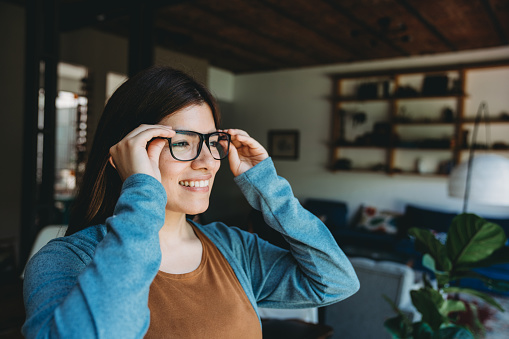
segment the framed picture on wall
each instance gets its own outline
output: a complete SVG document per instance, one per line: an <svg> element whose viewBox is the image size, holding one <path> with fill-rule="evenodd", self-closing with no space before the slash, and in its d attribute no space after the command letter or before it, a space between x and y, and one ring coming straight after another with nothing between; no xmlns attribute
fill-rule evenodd
<svg viewBox="0 0 509 339"><path fill-rule="evenodd" d="M270 130L268 133L268 143L269 147L268 151L270 156L274 159L281 159L294 160L298 159L299 147L299 131L295 130Z"/></svg>

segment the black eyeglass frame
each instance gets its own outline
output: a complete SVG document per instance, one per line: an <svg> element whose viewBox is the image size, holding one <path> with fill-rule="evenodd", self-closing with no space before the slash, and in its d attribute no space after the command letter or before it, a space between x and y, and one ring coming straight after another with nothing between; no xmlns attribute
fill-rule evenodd
<svg viewBox="0 0 509 339"><path fill-rule="evenodd" d="M179 132L184 133L192 133L198 135L200 138L200 142L198 146L197 154L194 158L186 160L182 160L177 158L173 153L171 142L171 138L159 137L168 141L168 145L171 154L174 159L178 161L192 161L198 158L201 153L204 141L210 153L215 160L222 160L228 157L229 153L229 150L231 142L231 135L225 132L212 132L207 134L203 134L198 132L185 130L175 130L178 134ZM209 143L209 137L215 134L219 134L226 135L228 143L228 146L224 157L218 159L214 157L210 148Z"/></svg>

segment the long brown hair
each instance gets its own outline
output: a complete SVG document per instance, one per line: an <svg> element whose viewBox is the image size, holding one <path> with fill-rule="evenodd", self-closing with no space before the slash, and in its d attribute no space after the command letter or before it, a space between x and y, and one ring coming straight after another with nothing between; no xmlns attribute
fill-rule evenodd
<svg viewBox="0 0 509 339"><path fill-rule="evenodd" d="M105 222L106 218L112 215L121 191L122 181L115 169L108 164L109 154L109 149L121 140L131 131L142 124L157 124L165 117L183 108L195 105L207 104L211 109L217 129L220 117L215 100L207 88L185 73L168 67L156 66L141 72L128 80L115 91L105 107L97 128L84 175L74 204L71 212L69 225L66 236L75 233L87 227Z"/></svg>

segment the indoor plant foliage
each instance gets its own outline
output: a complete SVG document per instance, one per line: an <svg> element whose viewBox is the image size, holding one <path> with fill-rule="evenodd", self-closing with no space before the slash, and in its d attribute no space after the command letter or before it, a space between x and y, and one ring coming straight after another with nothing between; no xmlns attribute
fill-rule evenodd
<svg viewBox="0 0 509 339"><path fill-rule="evenodd" d="M428 229L413 228L409 230L409 234L415 238L415 248L423 254L423 265L434 273L436 280L432 284L424 274L424 286L418 290L410 291L413 305L422 316L421 321L413 323L393 304L394 308L398 315L386 321L385 326L394 338L430 339L435 338L475 338L481 334L483 328L481 322L477 320L476 324L467 328L457 325L457 312L463 312L470 309L475 317L476 303L460 300L457 296L463 294L469 294L481 299L503 312L505 310L489 295L472 289L455 286L458 281L465 278L473 278L482 280L484 284L494 289L509 290L507 282L496 281L478 273L473 269L509 262L509 254L508 247L504 246L507 240L504 231L500 226L485 220L473 214L460 214L453 220L448 232L445 244L441 243Z"/></svg>

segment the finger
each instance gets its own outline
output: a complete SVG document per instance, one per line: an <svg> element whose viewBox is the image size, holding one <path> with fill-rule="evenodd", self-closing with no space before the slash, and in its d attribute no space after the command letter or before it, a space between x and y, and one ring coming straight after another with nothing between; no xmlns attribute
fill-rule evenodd
<svg viewBox="0 0 509 339"><path fill-rule="evenodd" d="M224 131L226 132L233 136L236 135L240 135L249 136L249 133L244 130L240 129L228 129Z"/></svg>
<svg viewBox="0 0 509 339"><path fill-rule="evenodd" d="M260 143L258 143L255 139L248 136L237 134L239 135L232 136L232 142L237 148L242 146L245 145L251 148L257 148L262 147Z"/></svg>
<svg viewBox="0 0 509 339"><path fill-rule="evenodd" d="M139 136L147 136L147 132L148 133L154 137L156 136L157 132L164 133L160 136L168 137L168 132L173 134L174 135L175 133L171 126L161 125L146 125L144 124L139 126L135 129L126 135L125 139L130 139Z"/></svg>
<svg viewBox="0 0 509 339"><path fill-rule="evenodd" d="M168 141L165 139L157 138L152 140L147 148L147 153L150 160L158 166L159 162L159 158L162 151L167 144Z"/></svg>
<svg viewBox="0 0 509 339"><path fill-rule="evenodd" d="M229 165L230 165L230 169L235 176L237 175L239 166L241 162L238 153L237 149L234 145L230 145L228 157Z"/></svg>
<svg viewBox="0 0 509 339"><path fill-rule="evenodd" d="M242 135L250 137L249 136L249 135L246 131L238 129L225 129L227 130L222 130L220 131L225 132L231 135L231 136L238 135Z"/></svg>
<svg viewBox="0 0 509 339"><path fill-rule="evenodd" d="M131 136L130 138L126 137L126 140L136 141L136 145L142 146L146 149L152 141L158 138L171 138L175 136L176 132L171 129L155 127L152 127L147 129L139 131L139 133Z"/></svg>

